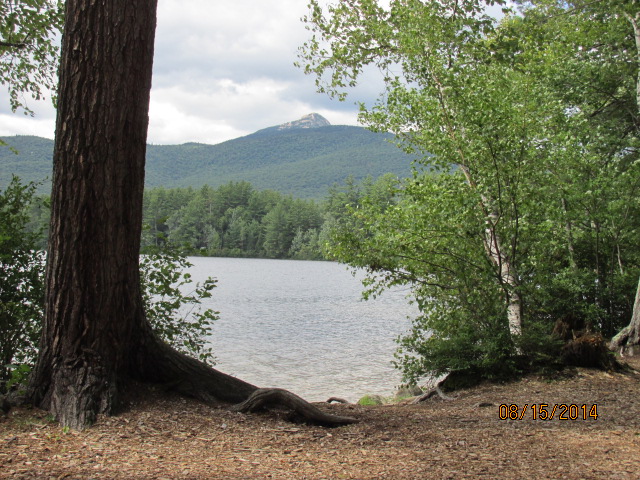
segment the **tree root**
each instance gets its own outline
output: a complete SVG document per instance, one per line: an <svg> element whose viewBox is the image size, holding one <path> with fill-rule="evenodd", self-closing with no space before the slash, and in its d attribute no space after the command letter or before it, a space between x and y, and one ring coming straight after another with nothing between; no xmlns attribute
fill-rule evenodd
<svg viewBox="0 0 640 480"><path fill-rule="evenodd" d="M637 339L639 335L636 327L635 332L633 326L626 326L616 335L610 341L608 348L612 351L617 351L623 358L625 355L634 356L634 348L640 347L640 344Z"/></svg>
<svg viewBox="0 0 640 480"><path fill-rule="evenodd" d="M143 322L140 335L128 350L134 353L129 357L128 368L119 372L109 371L101 357L91 358L85 362L77 362L82 368L71 369L64 378L59 368L55 376L52 367L54 362L50 361L40 363L27 390L26 401L52 412L62 424L80 430L91 425L100 413L110 415L116 413L122 400L117 391L137 383L150 384L194 398L206 404L214 406L231 405L232 411L249 412L265 407L284 407L294 412L297 418L310 423L331 427L359 422L354 418L335 415L324 412L291 392L281 389L261 389L237 378L223 373L202 362L177 351L158 339L147 324ZM9 406L1 397L0 412L7 410Z"/></svg>
<svg viewBox="0 0 640 480"><path fill-rule="evenodd" d="M457 398L448 396L440 389L439 385L436 386L428 391L417 397L410 404L417 404L425 401L433 396L438 395L442 400L449 401L453 401Z"/></svg>
<svg viewBox="0 0 640 480"><path fill-rule="evenodd" d="M231 410L239 412L252 412L262 408L283 406L292 410L304 420L310 423L331 427L355 423L360 421L354 418L334 415L324 412L300 397L286 390L277 388L262 388L256 390L244 401L231 407Z"/></svg>
<svg viewBox="0 0 640 480"><path fill-rule="evenodd" d="M562 347L561 354L562 362L566 365L591 368L598 368L608 370L618 370L620 366L613 355L611 355L602 336L598 333L583 332L568 342Z"/></svg>

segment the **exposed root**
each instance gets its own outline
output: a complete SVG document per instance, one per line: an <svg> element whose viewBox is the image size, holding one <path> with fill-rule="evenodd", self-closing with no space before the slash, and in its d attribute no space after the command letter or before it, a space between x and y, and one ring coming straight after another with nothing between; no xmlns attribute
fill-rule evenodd
<svg viewBox="0 0 640 480"><path fill-rule="evenodd" d="M334 415L324 412L300 397L284 389L271 388L269 389L257 389L244 401L230 408L234 411L241 412L252 412L262 408L279 406L286 407L292 410L306 421L310 423L331 427L355 423L360 421L354 418Z"/></svg>
<svg viewBox="0 0 640 480"><path fill-rule="evenodd" d="M440 386L452 377L447 373L435 378L434 377L430 383L434 386L425 392L413 399L409 404L417 404L425 401L431 398L436 395L440 398L445 401L452 401L456 398L448 396L441 390Z"/></svg>
<svg viewBox="0 0 640 480"><path fill-rule="evenodd" d="M617 351L623 358L625 355L634 356L634 347L640 346L637 339L638 335L637 330L630 326L626 326L615 336L611 340L608 348L612 351Z"/></svg>
<svg viewBox="0 0 640 480"><path fill-rule="evenodd" d="M442 400L449 401L453 401L457 398L448 396L440 389L439 385L436 386L428 391L417 397L410 404L417 404L425 401L433 396L438 395Z"/></svg>
<svg viewBox="0 0 640 480"><path fill-rule="evenodd" d="M133 353L128 371L114 372L105 367L101 357L97 355L84 362L77 362L81 368L74 364L67 370L51 371L52 362L41 362L28 392L27 399L33 404L53 412L63 424L80 430L91 425L99 414L114 414L122 399L117 393L119 389L125 390L128 384L137 383L156 385L199 400L206 404L215 406L232 405L231 410L249 412L265 407L284 407L292 411L299 420L331 427L359 422L354 418L334 415L324 412L295 394L282 389L262 389L214 369L202 362L177 351L158 339L147 324L143 323L140 334L130 349ZM4 410L4 402L0 407Z"/></svg>
<svg viewBox="0 0 640 480"><path fill-rule="evenodd" d="M567 365L591 368L599 368L607 370L614 370L619 368L619 365L613 356L609 351L602 336L596 333L585 332L571 340L564 345L561 352L563 363Z"/></svg>

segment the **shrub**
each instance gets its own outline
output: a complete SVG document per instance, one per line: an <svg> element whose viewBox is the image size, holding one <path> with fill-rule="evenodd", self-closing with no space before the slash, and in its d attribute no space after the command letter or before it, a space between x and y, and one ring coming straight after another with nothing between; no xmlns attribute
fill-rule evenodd
<svg viewBox="0 0 640 480"><path fill-rule="evenodd" d="M219 312L203 308L203 300L211 297L217 281L210 277L201 284L192 285L193 281L190 274L186 270L193 266L182 253L169 249L164 249L142 255L140 264L141 282L147 318L156 332L164 340L179 351L194 356L211 365L215 363L213 352L207 340L212 333L213 322L218 319Z"/></svg>
<svg viewBox="0 0 640 480"><path fill-rule="evenodd" d="M39 232L28 232L27 225L29 220L27 212L33 200L35 184L22 185L15 176L5 190L0 195L0 394L13 386L24 382L36 358L43 317L45 253L36 249ZM159 336L175 348L210 364L214 363L213 353L207 341L211 334L213 321L217 319L218 312L202 307L203 300L211 297L211 292L216 285L216 280L211 278L194 285L190 274L184 271L192 266L183 254L173 251L157 251L141 257L141 281L144 301L148 319Z"/></svg>
<svg viewBox="0 0 640 480"><path fill-rule="evenodd" d="M21 364L30 364L35 358L43 314L44 274L44 254L36 249L37 233L28 233L25 227L28 222L27 209L33 197L36 185L32 183L23 186L15 175L4 191L0 193L0 333L0 390L4 389L6 384L12 377L12 372L23 372L24 368L17 368Z"/></svg>

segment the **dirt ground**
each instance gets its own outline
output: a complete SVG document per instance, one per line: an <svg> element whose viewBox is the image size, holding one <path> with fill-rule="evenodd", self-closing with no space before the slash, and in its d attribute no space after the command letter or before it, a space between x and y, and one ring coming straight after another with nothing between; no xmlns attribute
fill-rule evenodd
<svg viewBox="0 0 640 480"><path fill-rule="evenodd" d="M33 479L446 479L640 479L640 367L640 359L636 357L629 362L637 371L616 374L580 368L574 376L550 381L532 377L504 385L484 385L456 393L456 401L431 400L419 405L370 406L318 404L321 408L360 419L360 423L332 429L294 424L275 414L239 414L170 395L151 394L116 417L101 418L94 427L81 432L63 430L39 410L15 408L0 423L0 478ZM551 420L533 419L545 415L540 404L547 404L548 417L558 405ZM500 419L508 415L517 419Z"/></svg>

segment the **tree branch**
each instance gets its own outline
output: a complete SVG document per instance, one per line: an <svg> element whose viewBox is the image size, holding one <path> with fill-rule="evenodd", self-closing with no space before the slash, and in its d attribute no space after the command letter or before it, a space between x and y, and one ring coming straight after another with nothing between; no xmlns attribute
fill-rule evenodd
<svg viewBox="0 0 640 480"><path fill-rule="evenodd" d="M0 47L13 48L21 49L26 47L28 43L23 42L19 43L14 43L10 42L0 41Z"/></svg>

